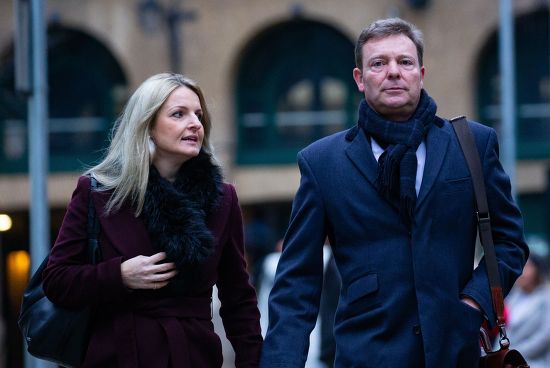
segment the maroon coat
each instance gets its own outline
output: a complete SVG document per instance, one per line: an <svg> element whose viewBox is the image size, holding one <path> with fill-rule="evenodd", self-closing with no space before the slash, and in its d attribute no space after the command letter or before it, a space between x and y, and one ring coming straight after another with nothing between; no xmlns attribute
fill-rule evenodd
<svg viewBox="0 0 550 368"><path fill-rule="evenodd" d="M220 311L226 334L236 353L236 367L257 367L262 343L255 291L249 283L245 265L241 213L234 187L224 183L224 191L218 211L206 221L215 239L215 251L201 267L193 279L192 285L186 285L184 292L174 296L162 289L155 291L128 291L123 284L121 276L121 262L139 255L149 256L157 252L152 245L142 218L134 216L133 209L128 206L111 215L103 215L103 209L109 197L107 192L93 192L92 196L96 211L100 215L102 261L96 265L87 264L87 220L90 186L89 177L81 177L71 199L61 228L44 273L44 290L48 297L57 304L68 307L91 305L96 309L90 342L83 367L220 367L223 361L221 343L213 328L211 295L213 286L217 284L219 297L222 305Z"/></svg>

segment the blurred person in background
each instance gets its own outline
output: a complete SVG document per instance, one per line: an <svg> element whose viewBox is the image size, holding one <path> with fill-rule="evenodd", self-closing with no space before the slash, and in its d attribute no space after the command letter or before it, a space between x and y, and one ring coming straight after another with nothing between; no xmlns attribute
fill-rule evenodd
<svg viewBox="0 0 550 368"><path fill-rule="evenodd" d="M314 328L309 337L309 348L304 368L326 368L333 367L334 355L334 337L333 333L334 319L334 315L340 289L340 279L337 271L335 267L330 246L327 242L323 248L324 276L323 288L321 298L320 312ZM261 314L261 323L262 333L263 337L267 331L269 319L268 304L269 294L272 288L276 272L282 249L283 239L280 239L276 244L273 252L267 255L263 263L261 275L262 277L261 287L258 293L258 304Z"/></svg>
<svg viewBox="0 0 550 368"><path fill-rule="evenodd" d="M477 368L480 355L479 330L484 318L493 324L495 320L484 259L474 270L475 243L477 232L473 186L469 170L451 123L436 115L437 105L424 89L423 41L421 32L413 25L398 18L377 20L361 32L355 47L356 65L352 75L364 98L359 107L358 125L315 142L297 154L301 182L293 203L292 213L269 302L269 325L262 351L261 367L303 367L308 351L309 335L317 320L323 280L323 243L328 235L342 284L335 320L334 334L336 345L335 367ZM505 296L521 272L529 252L523 237L523 220L511 194L510 182L499 161L497 135L493 129L475 122L469 122L482 161L495 248Z"/></svg>
<svg viewBox="0 0 550 368"><path fill-rule="evenodd" d="M203 93L195 82L179 74L161 73L144 81L130 98L113 130L113 136L105 158L79 178L43 276L45 294L55 303L68 309L91 305L94 315L90 340L83 367L167 367L180 368L203 367L221 367L223 362L221 342L212 324L212 301L213 285L217 286L221 306L220 311L226 334L235 349L235 367L257 368L262 342L256 296L246 271L241 213L234 187L223 182L221 170L214 160L209 141L212 126ZM90 195L99 218L101 227L100 239L101 261L97 264L87 263L87 218ZM101 185L98 190L90 191L90 175Z"/></svg>
<svg viewBox="0 0 550 368"><path fill-rule="evenodd" d="M517 280L511 292L505 300L508 312L507 323L507 333L513 348L521 352L531 368L550 368L550 290L548 282L549 267L547 258L532 253L525 266L522 274Z"/></svg>
<svg viewBox="0 0 550 368"><path fill-rule="evenodd" d="M245 248L252 285L255 287L257 295L259 294L262 283L262 275L263 263L267 255L273 252L273 244L277 241L273 230L266 220L265 215L262 210L256 209L245 213L244 234L245 244Z"/></svg>

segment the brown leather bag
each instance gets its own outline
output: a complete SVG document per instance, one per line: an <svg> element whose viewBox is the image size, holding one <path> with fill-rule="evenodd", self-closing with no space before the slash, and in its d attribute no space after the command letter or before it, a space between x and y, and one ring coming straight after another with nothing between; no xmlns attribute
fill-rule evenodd
<svg viewBox="0 0 550 368"><path fill-rule="evenodd" d="M450 119L454 129L468 165L472 179L475 194L479 237L484 250L484 255L491 292L493 308L496 316L496 325L499 330L499 350L493 352L487 331L481 326L480 330L480 341L486 355L480 357L479 368L530 368L521 354L516 350L510 349L510 342L506 334L504 315L504 300L492 236L490 218L481 163L473 135L464 116Z"/></svg>
<svg viewBox="0 0 550 368"><path fill-rule="evenodd" d="M529 368L529 366L526 362L522 355L516 350L511 350L507 348L505 349L501 349L495 352L491 352L487 355L480 358L479 364L479 368Z"/></svg>
<svg viewBox="0 0 550 368"><path fill-rule="evenodd" d="M510 344L505 331L500 335L500 349L496 351L492 351L491 344L486 330L482 327L480 330L480 341L486 355L481 357L479 363L479 368L529 368L529 366L521 354L517 350L509 349L509 344Z"/></svg>

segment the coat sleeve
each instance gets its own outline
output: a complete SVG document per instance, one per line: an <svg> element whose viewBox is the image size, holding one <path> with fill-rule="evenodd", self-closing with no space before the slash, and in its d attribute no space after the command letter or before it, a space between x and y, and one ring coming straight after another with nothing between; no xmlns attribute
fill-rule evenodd
<svg viewBox="0 0 550 368"><path fill-rule="evenodd" d="M309 335L314 327L318 315L323 276L323 246L326 234L324 205L317 181L303 152L298 154L298 163L301 174L301 182L294 200L289 227L286 234L281 257L279 262L273 287L269 300L269 325L262 352L261 367L304 367L309 346Z"/></svg>
<svg viewBox="0 0 550 368"><path fill-rule="evenodd" d="M43 273L43 285L44 291L48 298L56 304L66 307L80 307L86 305L96 305L100 303L116 303L127 293L123 285L120 268L121 258L116 258L101 262L96 265L90 264L88 260L87 226L88 206L90 198L90 178L83 176L79 180L67 209L55 243L50 253L48 264Z"/></svg>
<svg viewBox="0 0 550 368"><path fill-rule="evenodd" d="M219 275L217 285L219 298L221 303L220 312L227 338L231 343L235 352L235 364L237 368L257 367L261 351L262 341L260 326L260 316L257 306L257 301L255 292L249 281L244 254L244 246L242 217L236 193L233 186L227 184L225 193L231 197L230 218L228 222L230 236L226 244L224 244L219 267Z"/></svg>
<svg viewBox="0 0 550 368"><path fill-rule="evenodd" d="M498 143L495 131L491 128L485 143L480 141L481 134L478 126L470 124L474 132L481 155L489 209L492 234L504 296L508 294L518 276L520 275L529 253L528 247L524 240L522 215L512 197L510 181L501 164L498 157L499 151ZM473 277L463 290L462 294L471 297L479 303L491 326L493 326L496 318L492 305L491 293L488 284L487 269L483 258L479 265L474 271ZM479 146L484 147L482 151Z"/></svg>

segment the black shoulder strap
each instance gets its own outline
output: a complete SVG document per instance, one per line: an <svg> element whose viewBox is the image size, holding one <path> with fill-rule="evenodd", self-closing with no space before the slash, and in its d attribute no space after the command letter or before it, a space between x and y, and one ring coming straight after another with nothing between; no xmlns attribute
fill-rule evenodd
<svg viewBox="0 0 550 368"><path fill-rule="evenodd" d="M494 311L497 319L497 324L500 328L504 326L504 307L503 296L498 266L492 235L489 211L483 173L479 153L475 144L474 136L465 117L461 116L450 120L455 131L469 168L471 174L476 201L478 228L481 243L484 250L485 260L491 292Z"/></svg>
<svg viewBox="0 0 550 368"><path fill-rule="evenodd" d="M90 182L91 186L89 195L88 212L87 228L88 238L88 252L90 263L94 264L98 263L100 259L99 236L100 230L100 226L99 221L96 214L95 208L92 197L92 192L98 188L98 184L96 179L92 176L90 176Z"/></svg>

